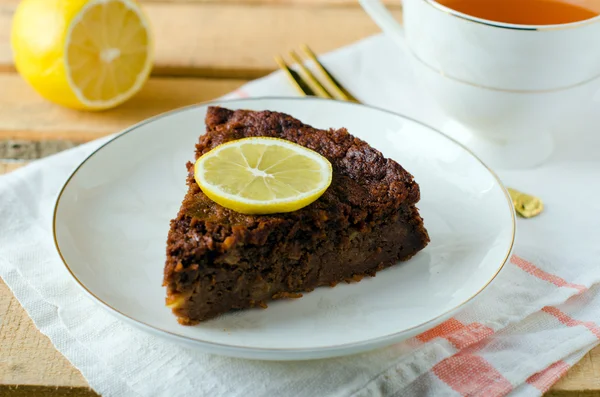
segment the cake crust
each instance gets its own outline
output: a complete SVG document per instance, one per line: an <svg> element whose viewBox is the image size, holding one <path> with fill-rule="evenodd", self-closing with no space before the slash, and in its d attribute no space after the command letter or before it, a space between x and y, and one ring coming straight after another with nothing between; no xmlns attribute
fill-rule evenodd
<svg viewBox="0 0 600 397"><path fill-rule="evenodd" d="M244 215L220 206L206 197L193 179L193 164L188 163L188 190L177 217L172 220L167 242L167 257L164 273L164 284L167 288L167 301L181 324L194 324L231 310L265 305L268 300L289 297L296 297L319 286L336 284L341 281L358 279L411 257L427 245L429 238L415 204L420 198L419 187L411 175L395 161L388 159L365 142L349 134L344 128L327 130L315 129L285 114L267 111L230 110L218 107L209 107L205 121L207 130L196 146L196 158L223 143L247 137L267 136L285 139L317 151L331 162L333 169L332 183L325 193L312 204L295 212L266 215Z"/></svg>

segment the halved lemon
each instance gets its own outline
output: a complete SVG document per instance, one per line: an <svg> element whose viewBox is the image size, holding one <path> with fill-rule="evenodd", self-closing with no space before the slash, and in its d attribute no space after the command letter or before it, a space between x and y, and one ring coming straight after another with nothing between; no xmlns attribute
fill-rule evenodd
<svg viewBox="0 0 600 397"><path fill-rule="evenodd" d="M152 42L148 21L135 0L22 0L17 8L13 21L11 40L17 70L37 92L50 101L72 108L96 110L111 108L124 102L140 90L149 75L152 65Z"/></svg>
<svg viewBox="0 0 600 397"><path fill-rule="evenodd" d="M242 139L222 144L199 158L195 164L195 180L206 195L218 204L238 212L248 214L268 214L294 211L309 205L321 196L331 184L332 176L332 165L326 158L314 151L286 140L266 137L255 137Z"/></svg>

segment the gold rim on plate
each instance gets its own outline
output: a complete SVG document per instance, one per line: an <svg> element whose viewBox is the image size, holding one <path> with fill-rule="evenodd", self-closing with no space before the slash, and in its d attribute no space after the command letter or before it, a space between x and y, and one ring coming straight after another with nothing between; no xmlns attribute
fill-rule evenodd
<svg viewBox="0 0 600 397"><path fill-rule="evenodd" d="M126 129L96 149L81 162L70 175L59 192L54 207L52 225L52 231L55 247L61 259L67 270L82 290L101 305L106 310L150 332L158 335L165 334L187 344L214 347L226 350L248 353L266 353L285 352L304 353L308 359L318 356L310 353L327 352L340 353L326 356L331 357L345 355L344 350L368 346L374 348L386 346L388 342L393 343L399 337L416 329L432 324L432 328L440 320L463 308L477 296L494 280L510 259L514 245L516 233L516 216L513 204L508 192L497 175L471 151L460 143L432 127L415 119L384 109L373 106L344 101L314 97L283 97L267 96L263 97L207 101L162 113L138 123ZM316 348L270 348L242 346L212 342L174 333L143 322L124 313L101 299L86 287L77 277L69 266L60 249L56 231L58 209L62 195L72 179L88 160L105 147L138 128L162 118L195 108L231 103L244 103L259 100L298 101L313 100L343 103L353 106L362 106L390 114L415 123L430 129L459 146L476 159L494 178L504 193L507 205L511 214L512 230L511 242L505 257L498 269L490 279L473 295L455 307L437 316L422 323L394 333L367 340L339 345ZM360 351L372 350L368 348ZM235 354L231 356L240 356Z"/></svg>

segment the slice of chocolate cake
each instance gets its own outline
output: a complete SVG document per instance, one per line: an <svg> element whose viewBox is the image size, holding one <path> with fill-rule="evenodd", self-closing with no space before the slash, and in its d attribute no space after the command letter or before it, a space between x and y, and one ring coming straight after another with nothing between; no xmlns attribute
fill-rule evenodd
<svg viewBox="0 0 600 397"><path fill-rule="evenodd" d="M196 147L196 158L222 143L241 138L263 136L282 138L312 149L327 158L333 166L333 180L326 192L313 203L295 212L269 215L244 215L220 206L206 197L193 178L193 164L188 163L188 191L177 216L171 223L167 244L167 257L164 273L164 284L167 288L167 303L182 324L194 324L233 310L257 306L266 307L266 302L273 299L299 296L320 286L332 286L341 281L359 280L366 275L374 276L376 272L410 258L427 245L429 238L415 204L419 201L419 188L409 173L393 160L384 158L380 152L348 133L344 128L326 131L313 128L285 114L268 111L231 110L210 106L206 118L207 133L202 135Z"/></svg>

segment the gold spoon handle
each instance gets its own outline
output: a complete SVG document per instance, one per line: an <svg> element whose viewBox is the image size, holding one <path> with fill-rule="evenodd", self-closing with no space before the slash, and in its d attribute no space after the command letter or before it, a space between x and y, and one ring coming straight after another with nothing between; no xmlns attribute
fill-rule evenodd
<svg viewBox="0 0 600 397"><path fill-rule="evenodd" d="M513 202L517 214L525 218L529 218L534 217L540 214L544 209L544 205L541 199L537 197L521 192L511 188L507 188Z"/></svg>

